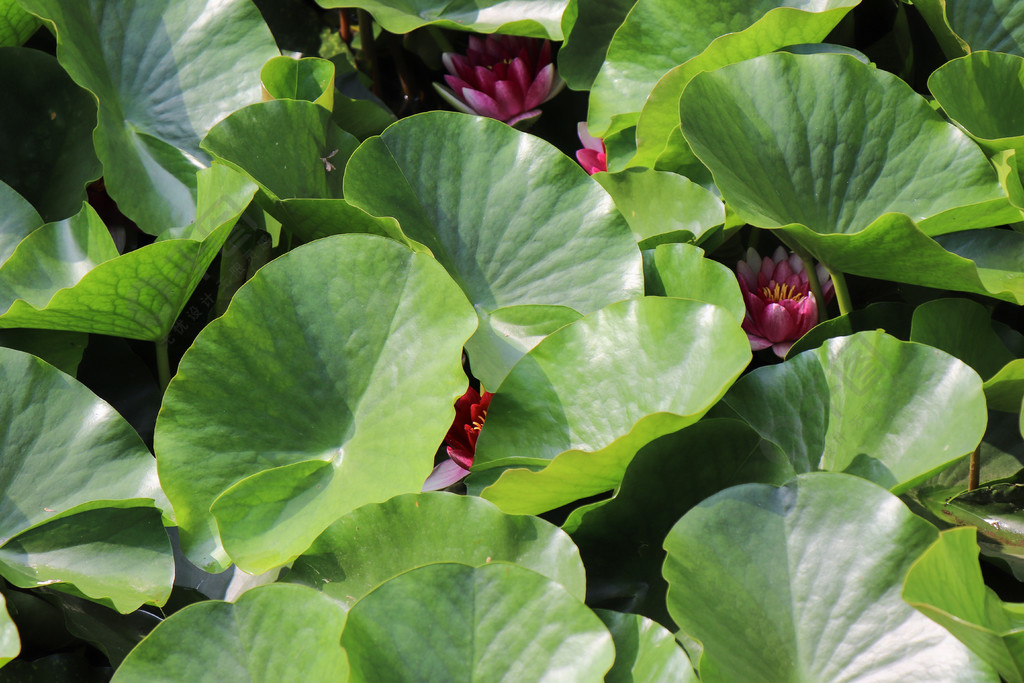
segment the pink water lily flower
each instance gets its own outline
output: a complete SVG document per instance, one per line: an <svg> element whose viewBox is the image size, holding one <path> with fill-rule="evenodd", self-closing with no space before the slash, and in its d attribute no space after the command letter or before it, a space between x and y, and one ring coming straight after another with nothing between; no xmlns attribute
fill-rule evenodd
<svg viewBox="0 0 1024 683"><path fill-rule="evenodd" d="M746 260L737 263L737 276L746 306L746 315L742 324L754 351L772 347L777 356L783 359L794 342L818 323L819 313L802 260L795 254L788 254L779 246L771 257L761 257L752 249L748 249ZM834 293L830 277L823 265L819 264L815 268L825 302L830 301Z"/></svg>
<svg viewBox="0 0 1024 683"><path fill-rule="evenodd" d="M490 36L483 39L477 36L469 36L469 48L464 56L445 52L441 58L449 73L445 77L448 87L435 83L435 88L451 105L462 112L495 118L511 125L528 123L540 116L539 105L553 98L564 86L564 82L558 75L552 62L550 41L514 36Z"/></svg>
<svg viewBox="0 0 1024 683"><path fill-rule="evenodd" d="M475 449L478 436L486 418L487 411L493 394L484 390L482 395L471 386L455 403L456 416L444 440L449 459L436 466L424 484L423 491L437 490L448 487L468 475L475 456Z"/></svg>
<svg viewBox="0 0 1024 683"><path fill-rule="evenodd" d="M576 157L581 166L592 176L595 172L607 172L607 152L602 139L591 136L588 131L586 122L580 122L577 126L578 136L584 147L576 152Z"/></svg>

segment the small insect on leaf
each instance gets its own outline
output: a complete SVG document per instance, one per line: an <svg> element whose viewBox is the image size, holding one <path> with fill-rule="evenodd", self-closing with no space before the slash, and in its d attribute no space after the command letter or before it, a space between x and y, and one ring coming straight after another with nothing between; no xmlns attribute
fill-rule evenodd
<svg viewBox="0 0 1024 683"><path fill-rule="evenodd" d="M325 157L321 157L321 160L324 164L325 169L328 173L336 169L336 168L329 160L335 156L338 153L339 149L335 149Z"/></svg>

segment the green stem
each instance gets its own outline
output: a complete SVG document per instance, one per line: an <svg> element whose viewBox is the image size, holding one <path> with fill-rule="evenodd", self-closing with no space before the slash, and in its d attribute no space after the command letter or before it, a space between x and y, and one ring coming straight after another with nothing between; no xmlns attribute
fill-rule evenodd
<svg viewBox="0 0 1024 683"><path fill-rule="evenodd" d="M166 390L170 380L170 368L168 348L168 339L166 336L156 342L156 354L158 378L161 394Z"/></svg>
<svg viewBox="0 0 1024 683"><path fill-rule="evenodd" d="M849 292L845 278L842 272L837 270L833 271L829 270L839 308L840 315L846 315L851 312L853 308Z"/></svg>
<svg viewBox="0 0 1024 683"><path fill-rule="evenodd" d="M968 490L971 491L978 488L980 475L980 445L972 453L970 457L969 477L968 486Z"/></svg>
<svg viewBox="0 0 1024 683"><path fill-rule="evenodd" d="M827 316L827 304L823 296L821 287L814 261L802 253L798 253L806 271L810 288L818 309L818 321L821 322L825 320Z"/></svg>

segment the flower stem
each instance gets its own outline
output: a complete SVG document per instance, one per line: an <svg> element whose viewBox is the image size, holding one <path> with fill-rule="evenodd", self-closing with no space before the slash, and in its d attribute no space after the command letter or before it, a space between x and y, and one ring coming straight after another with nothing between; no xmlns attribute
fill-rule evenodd
<svg viewBox="0 0 1024 683"><path fill-rule="evenodd" d="M824 298L814 262L808 257L802 253L798 252L807 274L809 285L817 307L818 315L818 321L821 322L827 317L827 304Z"/></svg>
<svg viewBox="0 0 1024 683"><path fill-rule="evenodd" d="M155 342L158 379L161 395L165 392L170 380L170 369L168 347L168 339L165 335L163 338Z"/></svg>
<svg viewBox="0 0 1024 683"><path fill-rule="evenodd" d="M972 491L978 488L980 475L980 445L972 453L970 457L970 461L968 487L968 491Z"/></svg>
<svg viewBox="0 0 1024 683"><path fill-rule="evenodd" d="M373 20L371 16L367 11L360 9L358 12L358 22L361 48L370 68L370 73L372 80L372 92L380 98L382 92L381 83L381 79L373 32Z"/></svg>
<svg viewBox="0 0 1024 683"><path fill-rule="evenodd" d="M840 315L846 315L852 311L852 304L849 292L845 278L842 272L837 270L834 271L830 270L830 274L836 296L836 299L839 307Z"/></svg>

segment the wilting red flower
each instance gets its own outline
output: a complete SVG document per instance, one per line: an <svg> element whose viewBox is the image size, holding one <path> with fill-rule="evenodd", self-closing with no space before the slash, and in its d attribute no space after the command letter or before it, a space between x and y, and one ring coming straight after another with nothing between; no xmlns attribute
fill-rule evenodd
<svg viewBox="0 0 1024 683"><path fill-rule="evenodd" d="M753 350L760 350L771 346L778 357L783 358L794 342L818 323L818 308L811 292L803 261L795 254L787 255L783 247L778 247L772 257L761 258L754 249L748 249L746 260L737 263L737 276L746 306L746 315L742 324ZM826 304L833 296L833 286L829 274L822 265L818 263L816 270Z"/></svg>
<svg viewBox="0 0 1024 683"><path fill-rule="evenodd" d="M591 175L595 173L607 171L607 154L603 140L590 135L585 122L579 122L578 127L578 136L584 147L576 152L576 158L583 168Z"/></svg>
<svg viewBox="0 0 1024 683"><path fill-rule="evenodd" d="M555 96L564 87L564 82L557 74L551 59L551 46L549 41L515 36L492 36L482 39L477 36L469 36L469 47L465 56L444 52L442 59L450 75L444 76L449 88L435 83L435 88L455 108L466 113L490 117L512 125L534 119L540 115L539 105Z"/></svg>
<svg viewBox="0 0 1024 683"><path fill-rule="evenodd" d="M482 396L471 385L455 404L456 416L444 440L449 459L435 467L424 486L424 491L441 489L451 485L467 475L473 462L477 440L485 419L492 396L491 392L484 391Z"/></svg>

